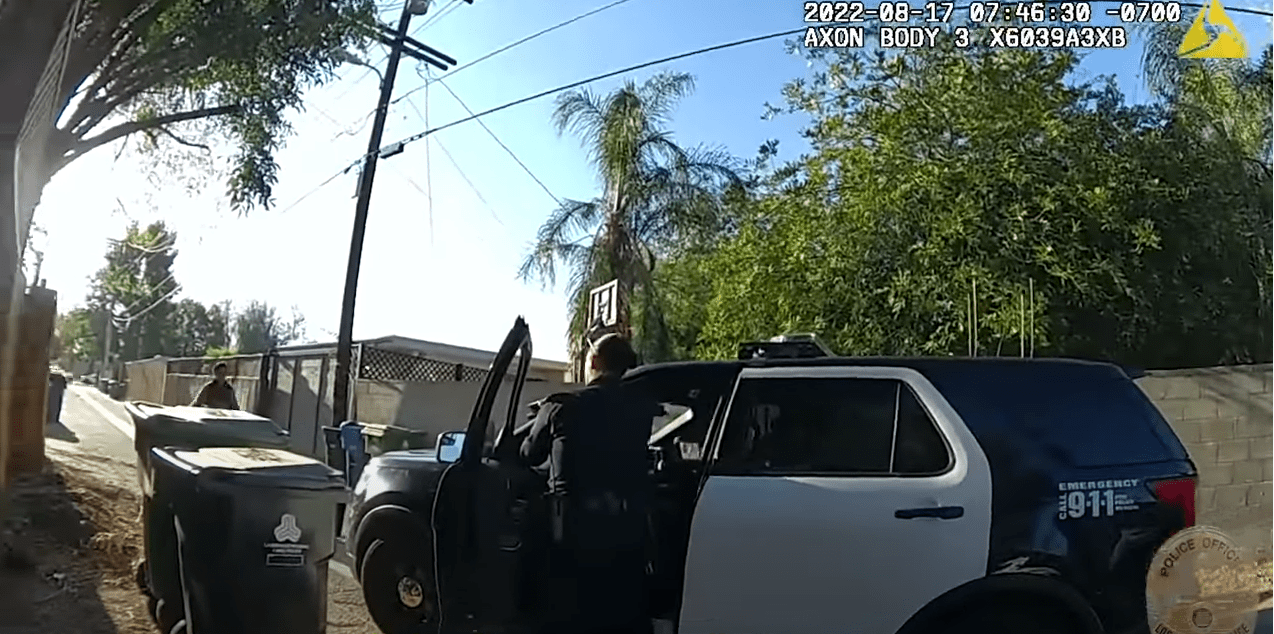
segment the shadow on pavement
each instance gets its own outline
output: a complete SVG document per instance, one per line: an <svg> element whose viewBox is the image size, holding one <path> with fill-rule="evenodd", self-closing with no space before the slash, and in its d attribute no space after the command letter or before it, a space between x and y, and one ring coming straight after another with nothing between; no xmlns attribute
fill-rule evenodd
<svg viewBox="0 0 1274 634"><path fill-rule="evenodd" d="M18 476L5 494L7 501L0 541L4 542L0 560L0 632L16 634L56 632L70 634L111 634L145 631L129 623L116 623L105 606L116 597L103 597L102 592L115 593L114 584L106 584L93 552L100 531L79 509L63 476L46 460L44 473Z"/></svg>
<svg viewBox="0 0 1274 634"><path fill-rule="evenodd" d="M45 437L59 440L71 443L79 443L79 437L72 431L59 421L45 425Z"/></svg>

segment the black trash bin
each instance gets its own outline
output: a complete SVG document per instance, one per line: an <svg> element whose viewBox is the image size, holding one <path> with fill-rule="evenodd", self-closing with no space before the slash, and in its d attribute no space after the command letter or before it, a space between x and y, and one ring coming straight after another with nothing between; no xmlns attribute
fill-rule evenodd
<svg viewBox="0 0 1274 634"><path fill-rule="evenodd" d="M324 437L326 452L327 464L332 467L342 472L346 471L346 456L341 444L340 433L339 427L331 426L323 426L322 430Z"/></svg>
<svg viewBox="0 0 1274 634"><path fill-rule="evenodd" d="M137 570L137 583L150 600L150 609L160 624L175 622L171 616L177 608L180 590L170 501L174 498L167 492L157 491L153 485L151 451L154 447L171 447L185 449L236 446L268 448L287 448L290 442L289 432L279 429L271 420L240 411L187 407L171 407L141 402L129 402L124 405L134 423L138 478L142 494L142 530L145 555Z"/></svg>
<svg viewBox="0 0 1274 634"><path fill-rule="evenodd" d="M157 490L177 494L167 498L171 503L182 593L182 617L190 634L322 634L326 628L328 563L334 554L338 522L348 494L341 473L315 460L280 450L248 448L208 448L192 451L161 449L152 450Z"/></svg>
<svg viewBox="0 0 1274 634"><path fill-rule="evenodd" d="M57 424L60 420L60 415L68 382L66 375L59 372L51 372L49 378L48 401L48 424Z"/></svg>

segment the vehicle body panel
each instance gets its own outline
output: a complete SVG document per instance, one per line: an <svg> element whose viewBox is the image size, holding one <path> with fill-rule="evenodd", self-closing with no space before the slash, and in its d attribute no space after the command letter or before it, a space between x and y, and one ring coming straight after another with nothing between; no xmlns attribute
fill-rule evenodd
<svg viewBox="0 0 1274 634"><path fill-rule="evenodd" d="M433 450L407 450L386 453L371 459L356 483L346 508L341 534L345 539L345 547L356 575L360 569L362 552L367 545L366 534L368 513L384 505L398 505L418 514L423 528L428 529L428 518L431 514L438 480L446 465L438 464Z"/></svg>
<svg viewBox="0 0 1274 634"><path fill-rule="evenodd" d="M629 373L625 381L642 381L659 400L693 407L695 415L655 438L659 455L675 454L678 444L696 445L699 453L654 473L662 496L654 523L657 543L652 587L677 591L659 613L680 616L681 634L769 632L895 631L928 603L935 608L954 595L966 602L981 592L1000 592L1009 579L1027 578L1029 587L1071 588L1099 615L1106 631L1120 631L1143 619L1144 568L1156 548L1183 523L1157 501L1150 485L1157 479L1194 476L1197 471L1170 427L1118 367L1093 362L1033 359L828 358L674 363L645 366ZM440 565L445 623L455 625L453 610L473 614L493 632L525 619L534 596L533 568L538 557L529 528L544 510L534 507L535 476L509 459L517 444L513 407L495 422L496 443L486 443L497 384L485 386L475 406L461 462L446 466L424 451L392 452L371 460L347 510L346 528L356 531L369 509L383 503L401 503L430 518ZM784 374L903 376L950 442L956 467L937 478L853 478L704 475L735 384L744 375ZM966 509L961 520L899 520L892 513L913 506L960 504ZM504 378L516 351L529 346L529 334L515 325L488 376ZM1120 382L1103 396L1033 388L1094 379ZM1031 407L1050 398L1062 403L1094 401L1089 409ZM457 591L473 600L450 602Z"/></svg>
<svg viewBox="0 0 1274 634"><path fill-rule="evenodd" d="M910 368L836 367L748 368L738 378L815 377L890 379L903 381L915 391L948 441L953 461L947 472L931 477L870 477L837 475L788 476L722 475L711 468L696 508L689 541L680 627L681 634L789 632L795 634L841 631L894 632L921 607L951 589L984 575L991 517L991 484L988 464L976 440L931 384ZM900 509L963 508L963 515L952 519L896 517Z"/></svg>

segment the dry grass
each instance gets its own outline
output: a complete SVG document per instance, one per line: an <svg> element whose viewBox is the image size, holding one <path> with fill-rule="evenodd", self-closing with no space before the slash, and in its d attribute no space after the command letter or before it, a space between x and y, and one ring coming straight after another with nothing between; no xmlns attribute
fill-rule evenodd
<svg viewBox="0 0 1274 634"><path fill-rule="evenodd" d="M10 509L4 537L9 565L4 567L0 606L0 632L88 634L152 634L154 630L130 571L139 551L139 539L123 518L131 507L136 514L136 495L93 478L91 470L50 460L43 473L18 478L10 490Z"/></svg>

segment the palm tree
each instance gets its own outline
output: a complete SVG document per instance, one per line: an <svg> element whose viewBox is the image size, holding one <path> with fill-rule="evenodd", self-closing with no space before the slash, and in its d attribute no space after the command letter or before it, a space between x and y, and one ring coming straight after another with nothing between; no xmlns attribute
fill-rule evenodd
<svg viewBox="0 0 1274 634"><path fill-rule="evenodd" d="M1173 123L1201 142L1205 141L1237 160L1239 172L1247 175L1263 204L1249 211L1245 229L1255 244L1250 265L1267 302L1274 293L1270 280L1274 273L1274 264L1269 247L1269 237L1274 226L1271 216L1270 193L1274 188L1274 112L1270 87L1274 74L1274 49L1267 46L1261 54L1242 59L1182 59L1178 51L1191 21L1147 25L1142 31L1146 42L1142 60L1143 79L1152 93L1171 109Z"/></svg>
<svg viewBox="0 0 1274 634"><path fill-rule="evenodd" d="M671 114L678 101L692 92L695 80L687 73L661 73L638 85L631 81L604 97L585 90L567 92L557 99L553 122L559 133L572 132L587 149L603 191L591 200L562 200L541 227L519 271L520 280L536 279L546 286L555 284L558 264L569 269L569 339L572 356L578 358L583 336L594 325L586 323L589 289L613 279L618 281L618 331L632 337L639 354L648 361L663 360L670 352L668 329L652 275L658 261L677 246L714 232L720 225L723 194L729 187L742 187L739 163L721 150L703 147L685 148L675 143L668 129Z"/></svg>
<svg viewBox="0 0 1274 634"><path fill-rule="evenodd" d="M1222 140L1268 177L1271 159L1271 68L1271 51L1269 47L1253 59L1182 59L1177 51L1191 22L1184 21L1179 23L1158 23L1144 27L1145 46L1142 59L1143 80L1150 91L1173 108L1181 123L1210 138Z"/></svg>

